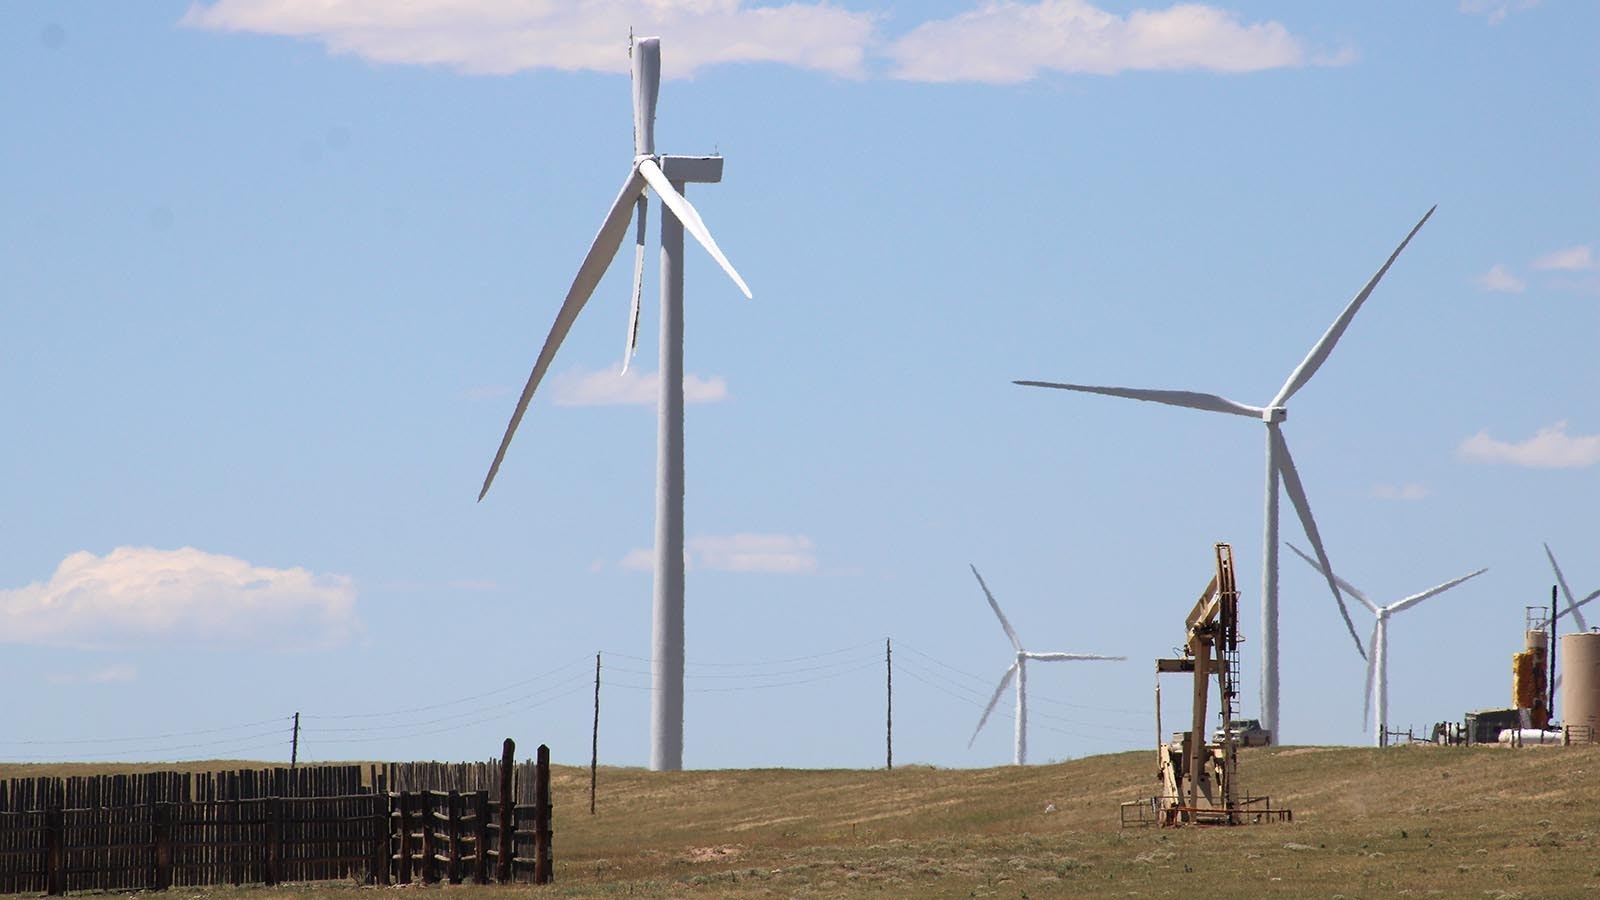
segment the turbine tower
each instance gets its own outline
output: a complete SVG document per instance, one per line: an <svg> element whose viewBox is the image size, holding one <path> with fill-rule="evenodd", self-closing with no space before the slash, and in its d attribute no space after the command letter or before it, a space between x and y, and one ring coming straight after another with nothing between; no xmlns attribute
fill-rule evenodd
<svg viewBox="0 0 1600 900"><path fill-rule="evenodd" d="M1376 605L1363 592L1335 574L1334 579L1343 590L1357 599L1374 614L1375 620L1369 646L1363 713L1363 728L1367 723L1369 713L1373 712L1375 696L1374 738L1375 746L1384 746L1388 707L1387 653L1388 647L1387 629L1389 619L1393 614L1416 605L1425 600L1486 572L1486 567L1382 607ZM1318 562L1290 543L1289 548L1315 569L1326 575Z"/></svg>
<svg viewBox="0 0 1600 900"><path fill-rule="evenodd" d="M719 183L723 164L721 156L691 157L657 155L654 139L654 120L660 80L659 38L641 38L631 46L635 154L626 179L579 268L518 401L478 497L481 502L501 466L511 440L559 346L618 251L636 207L635 278L623 371L636 345L644 257L647 193L652 190L664 204L661 229L661 298L654 595L652 637L651 768L662 772L682 769L684 668L684 593L683 288L683 235L687 229L748 298L751 291L723 254L694 208L683 195L687 183Z"/></svg>
<svg viewBox="0 0 1600 900"><path fill-rule="evenodd" d="M1015 651L1014 661L1004 673L969 742L970 748L1012 679L1016 679L1016 701L1014 765L1026 765L1026 665L1029 660L1050 661L1126 660L1124 656L1053 652L1036 652L1025 650L975 566L969 564Z"/></svg>
<svg viewBox="0 0 1600 900"><path fill-rule="evenodd" d="M1557 619L1568 614L1572 615L1580 632L1585 632L1589 630L1586 622L1579 608L1583 605L1600 596L1600 589L1593 591L1580 600L1576 600L1549 546L1545 543L1544 548L1549 559L1567 604L1557 615Z"/></svg>
<svg viewBox="0 0 1600 900"><path fill-rule="evenodd" d="M1263 407L1242 404L1214 394L1174 390L1150 390L1035 381L1015 381L1021 385L1100 394L1258 419L1266 425L1266 472L1261 641L1262 666L1261 719L1278 744L1284 742L1279 726L1278 572L1277 566L1279 478L1326 573L1332 571L1305 495L1305 491L1281 431L1289 399L1307 383L1325 361L1353 317L1412 238L1433 213L1435 206L1422 217L1372 278L1352 300L1289 377L1277 394ZM1366 654L1332 576L1326 580L1359 653Z"/></svg>

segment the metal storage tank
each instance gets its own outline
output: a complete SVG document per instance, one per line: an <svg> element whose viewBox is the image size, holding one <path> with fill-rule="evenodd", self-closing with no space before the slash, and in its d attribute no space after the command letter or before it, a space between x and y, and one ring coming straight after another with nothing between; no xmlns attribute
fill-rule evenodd
<svg viewBox="0 0 1600 900"><path fill-rule="evenodd" d="M1563 681L1562 701L1564 722L1573 741L1594 741L1600 738L1600 632L1566 634L1560 637L1560 664Z"/></svg>

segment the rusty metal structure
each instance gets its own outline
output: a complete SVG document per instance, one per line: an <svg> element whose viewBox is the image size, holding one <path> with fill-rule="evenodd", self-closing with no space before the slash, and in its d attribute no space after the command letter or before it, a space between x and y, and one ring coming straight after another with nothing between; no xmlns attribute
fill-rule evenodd
<svg viewBox="0 0 1600 900"><path fill-rule="evenodd" d="M1238 699L1239 661L1238 593L1230 544L1215 544L1215 573L1185 619L1185 637L1181 657L1156 659L1155 695L1159 795L1121 805L1122 824L1175 826L1185 824L1237 825L1292 820L1292 810L1271 807L1270 797L1244 797L1238 777L1238 735L1230 728ZM1161 676L1165 674L1190 674L1192 703L1189 730L1175 733L1166 741L1161 719ZM1214 741L1207 741L1205 728L1213 677L1219 694L1219 726Z"/></svg>

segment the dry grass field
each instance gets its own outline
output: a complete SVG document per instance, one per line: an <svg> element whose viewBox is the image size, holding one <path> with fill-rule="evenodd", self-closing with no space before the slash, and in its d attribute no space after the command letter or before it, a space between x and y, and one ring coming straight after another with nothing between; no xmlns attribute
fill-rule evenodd
<svg viewBox="0 0 1600 900"><path fill-rule="evenodd" d="M1153 753L1127 753L1018 769L946 770L912 766L892 771L738 770L674 773L602 768L597 816L588 814L588 770L557 766L554 777L557 881L548 888L455 887L364 889L334 885L172 891L174 900L247 893L250 899L346 900L372 890L469 892L479 900L531 894L553 897L1188 897L1434 897L1509 898L1600 897L1600 747L1504 749L1412 747L1383 750L1352 748L1266 748L1243 751L1242 772L1247 790L1294 809L1294 824L1230 828L1119 829L1116 804L1148 794L1153 784ZM4 767L0 775L22 774L21 767Z"/></svg>

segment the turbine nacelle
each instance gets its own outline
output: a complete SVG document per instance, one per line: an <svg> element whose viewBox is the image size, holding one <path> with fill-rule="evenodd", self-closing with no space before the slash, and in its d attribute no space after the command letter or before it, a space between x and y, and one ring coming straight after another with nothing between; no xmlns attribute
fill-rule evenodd
<svg viewBox="0 0 1600 900"><path fill-rule="evenodd" d="M1286 420L1288 412L1286 406L1269 406L1261 410L1261 417L1262 421L1268 424L1279 424Z"/></svg>

